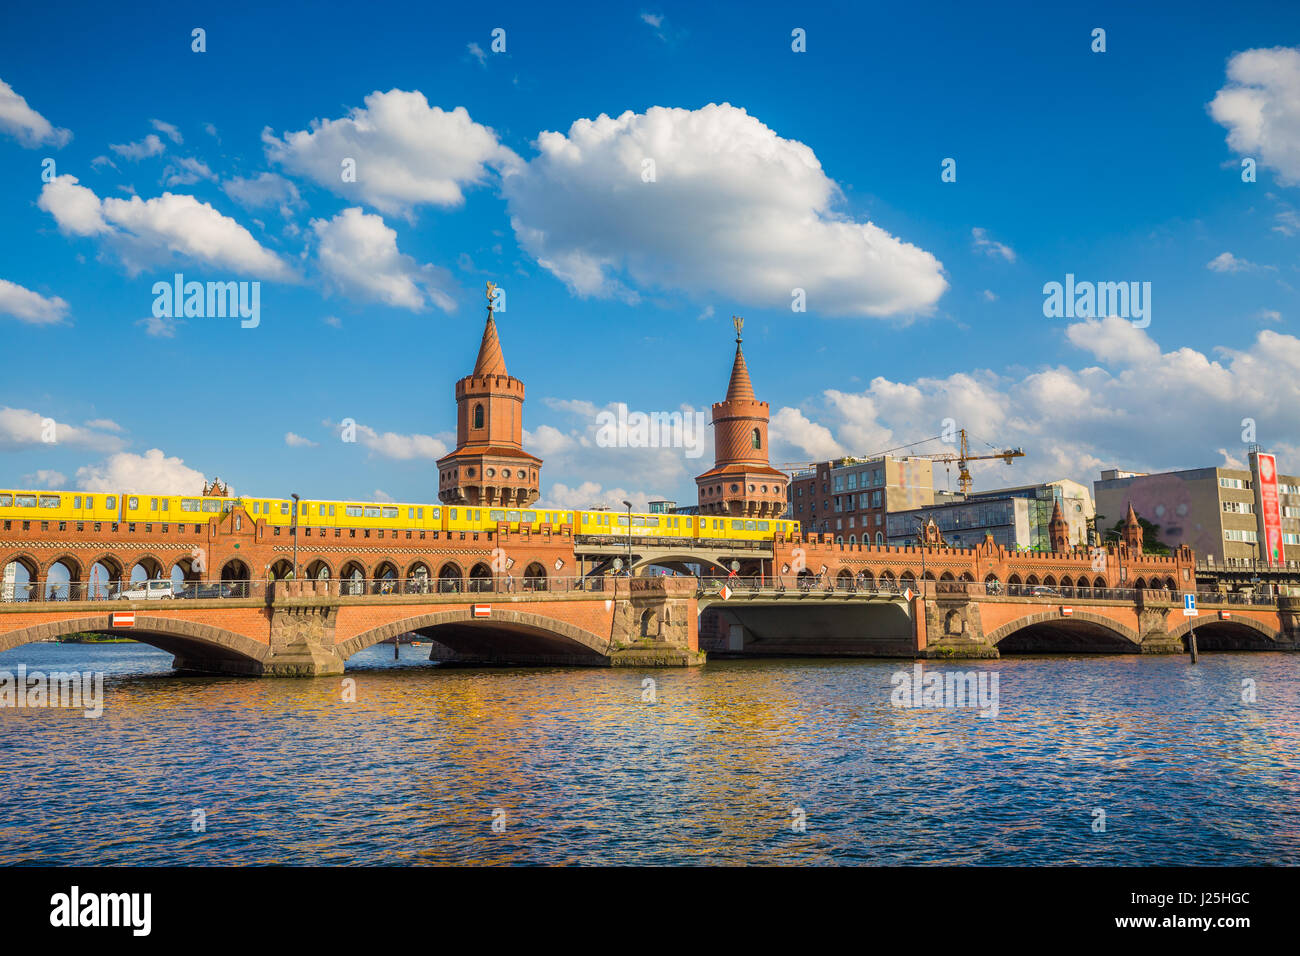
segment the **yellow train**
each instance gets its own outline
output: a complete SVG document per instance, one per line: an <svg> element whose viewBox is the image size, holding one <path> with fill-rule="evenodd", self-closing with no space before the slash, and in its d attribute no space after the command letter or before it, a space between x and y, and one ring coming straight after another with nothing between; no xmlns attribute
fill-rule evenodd
<svg viewBox="0 0 1300 956"><path fill-rule="evenodd" d="M536 532L548 526L556 532L567 526L576 535L627 538L629 517L625 512L536 508L509 509L387 502L300 500L296 517L293 500L244 496L174 496L0 489L0 522L30 521L151 523L156 522L201 523L241 506L254 520L264 520L271 526L290 526L296 521L301 527L453 531L529 530ZM768 540L780 535L791 539L798 536L801 525L793 520L740 518L682 514L631 514L633 537Z"/></svg>

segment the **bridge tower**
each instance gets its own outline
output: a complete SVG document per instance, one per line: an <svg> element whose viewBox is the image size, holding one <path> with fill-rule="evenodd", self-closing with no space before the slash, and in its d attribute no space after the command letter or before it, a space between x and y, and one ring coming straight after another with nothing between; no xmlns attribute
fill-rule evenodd
<svg viewBox="0 0 1300 956"><path fill-rule="evenodd" d="M1143 545L1144 537L1141 525L1130 501L1128 505L1126 516L1122 529L1122 535L1124 543L1129 549L1139 554L1143 553Z"/></svg>
<svg viewBox="0 0 1300 956"><path fill-rule="evenodd" d="M1069 528L1061 509L1059 498L1055 503L1053 512L1048 527L1050 547L1051 552L1064 552L1069 550Z"/></svg>
<svg viewBox="0 0 1300 956"><path fill-rule="evenodd" d="M733 317L737 345L726 400L712 405L712 419L715 441L715 465L696 478L700 514L764 519L779 517L786 509L786 475L770 466L768 446L769 404L756 399L741 346L743 318Z"/></svg>
<svg viewBox="0 0 1300 956"><path fill-rule="evenodd" d="M519 507L535 502L540 495L540 470L542 460L524 451L522 444L522 408L525 396L524 383L508 374L494 319L495 284L487 283L487 318L474 371L456 383L457 419L457 447L437 462L439 473L439 499L448 505Z"/></svg>

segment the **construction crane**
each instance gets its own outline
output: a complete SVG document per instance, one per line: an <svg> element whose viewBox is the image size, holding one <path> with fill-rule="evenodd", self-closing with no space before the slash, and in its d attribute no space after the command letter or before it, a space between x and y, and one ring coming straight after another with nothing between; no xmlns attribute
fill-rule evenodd
<svg viewBox="0 0 1300 956"><path fill-rule="evenodd" d="M922 458L936 462L956 462L959 469L959 487L962 495L968 495L973 488L973 478L968 468L969 461L1002 459L1008 466L1014 458L1025 457L1022 447L994 449L993 453L970 454L967 432L964 428L959 430L959 453L927 454L913 454L908 457ZM932 441L939 440L944 436L935 436L908 445L898 446L873 455L861 457L846 457L838 459L837 463L846 464L858 461L865 461ZM776 466L780 471L793 472L814 469L817 463L802 462L798 463L784 463Z"/></svg>

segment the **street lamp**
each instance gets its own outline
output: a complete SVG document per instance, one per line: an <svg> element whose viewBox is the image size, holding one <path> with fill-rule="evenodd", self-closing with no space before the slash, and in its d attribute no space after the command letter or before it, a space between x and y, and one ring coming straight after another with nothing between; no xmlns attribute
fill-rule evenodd
<svg viewBox="0 0 1300 956"><path fill-rule="evenodd" d="M632 575L632 505L630 501L624 500L622 503L626 506L628 513L628 521L627 544L628 548L627 557L627 573L630 578Z"/></svg>
<svg viewBox="0 0 1300 956"><path fill-rule="evenodd" d="M297 537L299 506L300 496L297 494L291 494L294 504L293 504L292 527L291 533L293 538L293 577L296 581L298 572L298 535Z"/></svg>
<svg viewBox="0 0 1300 956"><path fill-rule="evenodd" d="M921 593L924 595L926 590L926 556L927 544L924 524L919 518L917 524L918 536L918 540L921 550L922 576L920 584Z"/></svg>

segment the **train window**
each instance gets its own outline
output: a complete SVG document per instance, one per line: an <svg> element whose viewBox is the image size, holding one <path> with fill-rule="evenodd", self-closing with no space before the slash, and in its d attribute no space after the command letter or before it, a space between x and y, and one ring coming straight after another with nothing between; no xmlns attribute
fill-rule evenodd
<svg viewBox="0 0 1300 956"><path fill-rule="evenodd" d="M431 512L432 518L436 520L440 518L440 508L434 507Z"/></svg>
<svg viewBox="0 0 1300 956"><path fill-rule="evenodd" d="M260 502L253 502L252 511L255 515L260 513ZM182 506L184 509L184 504Z"/></svg>
<svg viewBox="0 0 1300 956"><path fill-rule="evenodd" d="M88 509L94 509L94 500L93 496L86 496L86 503L85 507Z"/></svg>
<svg viewBox="0 0 1300 956"><path fill-rule="evenodd" d="M362 506L350 505L345 507L345 515L349 517L361 517L363 514Z"/></svg>
<svg viewBox="0 0 1300 956"><path fill-rule="evenodd" d="M329 506L329 516L335 516L335 507L332 503Z"/></svg>
<svg viewBox="0 0 1300 956"><path fill-rule="evenodd" d="M163 498L162 503L162 509L165 513L169 511L170 499Z"/></svg>
<svg viewBox="0 0 1300 956"><path fill-rule="evenodd" d="M757 529L763 531L769 530L769 523L766 521L758 521L757 524Z"/></svg>
<svg viewBox="0 0 1300 956"><path fill-rule="evenodd" d="M524 516L527 521L531 523L536 522L537 518L536 512L529 511L524 513Z"/></svg>
<svg viewBox="0 0 1300 956"><path fill-rule="evenodd" d="M457 520L458 516L458 508L451 508L449 510L450 520Z"/></svg>
<svg viewBox="0 0 1300 956"><path fill-rule="evenodd" d="M56 495L44 495L40 497L40 507L48 509L57 508L60 506L60 497Z"/></svg>
<svg viewBox="0 0 1300 956"><path fill-rule="evenodd" d="M424 508L420 507L416 509L416 514L417 520L423 520L423 509Z"/></svg>
<svg viewBox="0 0 1300 956"><path fill-rule="evenodd" d="M399 515L399 509L395 507L384 507L382 510L382 517L387 518L397 518Z"/></svg>
<svg viewBox="0 0 1300 956"><path fill-rule="evenodd" d="M493 522L500 522L506 520L504 510L489 510L489 520Z"/></svg>
<svg viewBox="0 0 1300 956"><path fill-rule="evenodd" d="M731 528L734 530L744 530L744 521L739 519L733 519L731 523Z"/></svg>
<svg viewBox="0 0 1300 956"><path fill-rule="evenodd" d="M156 512L158 509L158 498L151 498L150 510Z"/></svg>
<svg viewBox="0 0 1300 956"><path fill-rule="evenodd" d="M37 500L35 495L20 495L15 496L16 507L23 508L34 508L37 504Z"/></svg>
<svg viewBox="0 0 1300 956"><path fill-rule="evenodd" d="M280 514L285 515L289 514L289 504L286 502L280 502Z"/></svg>
<svg viewBox="0 0 1300 956"><path fill-rule="evenodd" d="M11 507L13 504L13 496L10 494L0 494L0 507Z"/></svg>
<svg viewBox="0 0 1300 956"><path fill-rule="evenodd" d="M81 509L81 496L74 496L74 501L73 505L74 509Z"/></svg>
<svg viewBox="0 0 1300 956"><path fill-rule="evenodd" d="M181 511L194 512L200 510L200 502L196 499L182 499L181 504ZM111 502L109 507L112 507Z"/></svg>
<svg viewBox="0 0 1300 956"><path fill-rule="evenodd" d="M116 496L107 496L106 501L106 509L112 509L116 508L117 504Z"/></svg>
<svg viewBox="0 0 1300 956"><path fill-rule="evenodd" d="M138 505L139 499L136 497L129 497L127 505L128 510L138 510L139 504Z"/></svg>
<svg viewBox="0 0 1300 956"><path fill-rule="evenodd" d="M520 511L513 510L508 512L507 520L512 523L516 523L520 521L521 514Z"/></svg>
<svg viewBox="0 0 1300 956"><path fill-rule="evenodd" d="M474 509L473 516L473 521L481 521L481 509Z"/></svg>
<svg viewBox="0 0 1300 956"><path fill-rule="evenodd" d="M365 517L378 517L380 514L380 508L377 506L363 506L363 512Z"/></svg>
<svg viewBox="0 0 1300 956"><path fill-rule="evenodd" d="M202 500L202 511L206 513L219 513L221 509L221 502L213 500Z"/></svg>

